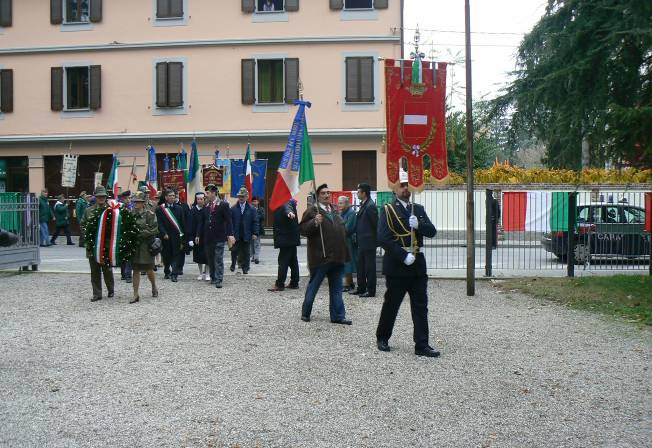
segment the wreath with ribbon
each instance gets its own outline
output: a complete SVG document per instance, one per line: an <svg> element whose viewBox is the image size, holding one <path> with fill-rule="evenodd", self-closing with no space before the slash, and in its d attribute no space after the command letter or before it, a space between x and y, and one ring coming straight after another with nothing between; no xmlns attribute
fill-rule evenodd
<svg viewBox="0 0 652 448"><path fill-rule="evenodd" d="M120 266L123 262L131 259L138 247L138 235L140 231L135 215L120 203L110 201L105 208L99 208L91 214L85 225L85 239L87 248L92 252L93 258L98 264L110 266Z"/></svg>

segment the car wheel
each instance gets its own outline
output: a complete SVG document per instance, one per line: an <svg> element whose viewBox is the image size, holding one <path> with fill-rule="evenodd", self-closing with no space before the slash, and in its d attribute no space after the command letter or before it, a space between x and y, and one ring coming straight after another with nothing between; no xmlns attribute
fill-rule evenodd
<svg viewBox="0 0 652 448"><path fill-rule="evenodd" d="M576 264L587 264L590 260L590 250L588 245L581 244L576 245L574 250L575 260Z"/></svg>

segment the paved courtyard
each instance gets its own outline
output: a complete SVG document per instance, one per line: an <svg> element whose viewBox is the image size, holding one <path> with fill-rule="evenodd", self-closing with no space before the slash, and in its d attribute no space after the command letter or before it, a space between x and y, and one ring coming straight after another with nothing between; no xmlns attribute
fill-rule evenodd
<svg viewBox="0 0 652 448"><path fill-rule="evenodd" d="M216 290L186 274L178 284L160 283L161 297L152 299L143 283L140 304L129 305L130 285L118 281L115 298L89 302L90 279L84 274L27 273L18 275L0 272L0 445L12 447L151 447L525 447L648 446L652 436L652 407L651 380L652 338L648 331L590 314L498 291L487 282L478 282L477 297L465 297L464 282L430 280L430 342L442 350L441 359L416 358L413 353L409 305L402 306L389 354L376 351L374 332L382 300L346 297L347 313L354 323L349 327L329 323L326 290L320 290L310 324L298 320L306 279L302 277L302 290L268 294L271 278L229 275L222 290Z"/></svg>

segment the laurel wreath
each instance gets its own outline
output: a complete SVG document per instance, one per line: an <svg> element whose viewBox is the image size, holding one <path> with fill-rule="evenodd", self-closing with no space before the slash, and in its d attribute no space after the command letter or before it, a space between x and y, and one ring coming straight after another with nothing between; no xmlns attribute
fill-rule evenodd
<svg viewBox="0 0 652 448"><path fill-rule="evenodd" d="M397 128L398 138L400 144L403 149L407 152L411 152L413 149L411 145L405 143L403 135L403 122L404 120L402 116L398 122ZM429 134L425 139L419 146L424 151L433 141L435 137L436 131L436 122L433 118Z"/></svg>
<svg viewBox="0 0 652 448"><path fill-rule="evenodd" d="M138 247L138 236L140 232L140 228L136 221L136 216L124 206L121 210L122 221L121 230L122 228L119 250L119 259L123 261L128 261L132 259ZM99 221L101 215L105 208L99 208L94 210L85 224L85 243L88 250L94 255ZM105 238L107 242L110 241L110 234L113 215L109 212L107 221ZM104 265L110 266L109 249L109 244L105 244L103 256Z"/></svg>

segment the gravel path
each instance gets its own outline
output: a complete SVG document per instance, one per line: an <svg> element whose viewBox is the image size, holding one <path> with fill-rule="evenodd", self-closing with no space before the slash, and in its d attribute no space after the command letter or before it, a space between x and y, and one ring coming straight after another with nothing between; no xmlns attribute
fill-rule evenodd
<svg viewBox="0 0 652 448"><path fill-rule="evenodd" d="M88 276L61 274L0 275L0 446L69 447L81 446L137 447L526 447L650 447L652 428L651 372L652 338L647 330L517 295L502 294L486 282L478 282L476 298L467 298L463 281L430 281L430 318L432 343L443 350L439 360L414 357L408 305L402 307L389 354L376 351L374 333L382 299L347 298L347 315L355 321L351 327L329 324L325 287L319 294L310 324L298 320L303 290L274 294L265 292L272 280L234 275L220 292L187 277L177 284L163 283L158 300L141 293L141 304L128 305L129 286L120 282L116 298L90 304Z"/></svg>

